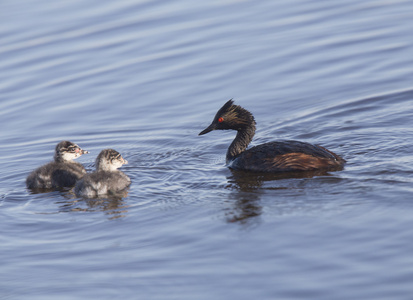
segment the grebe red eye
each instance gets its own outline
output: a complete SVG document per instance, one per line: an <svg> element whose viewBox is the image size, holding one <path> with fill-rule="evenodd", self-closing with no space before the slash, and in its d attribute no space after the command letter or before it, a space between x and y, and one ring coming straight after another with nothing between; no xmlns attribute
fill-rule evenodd
<svg viewBox="0 0 413 300"><path fill-rule="evenodd" d="M218 120L218 122L222 123L224 120L221 116Z"/></svg>

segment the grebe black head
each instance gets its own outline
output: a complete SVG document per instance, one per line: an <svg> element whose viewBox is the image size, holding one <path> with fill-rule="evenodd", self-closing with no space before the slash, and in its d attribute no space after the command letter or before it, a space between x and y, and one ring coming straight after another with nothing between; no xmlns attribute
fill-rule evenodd
<svg viewBox="0 0 413 300"><path fill-rule="evenodd" d="M217 112L211 124L206 129L199 133L200 136L214 130L226 130L231 129L239 131L247 129L253 129L255 133L255 126L256 122L252 114L248 111L240 106L234 104L232 99L225 103L223 107Z"/></svg>
<svg viewBox="0 0 413 300"><path fill-rule="evenodd" d="M229 100L216 114L211 124L205 129L199 133L199 136L215 130L221 130L232 129L237 131L237 135L229 147L227 152L226 159L228 166L234 169L264 172L305 171L322 170L337 170L343 167L345 160L332 152L320 146L298 141L283 141L266 143L246 150L255 133L255 127L256 123L253 116L250 112L238 105L234 105L232 100Z"/></svg>
<svg viewBox="0 0 413 300"><path fill-rule="evenodd" d="M70 161L79 157L84 154L90 153L87 151L82 149L76 144L69 141L63 141L59 143L58 143L55 148L54 161L59 162Z"/></svg>

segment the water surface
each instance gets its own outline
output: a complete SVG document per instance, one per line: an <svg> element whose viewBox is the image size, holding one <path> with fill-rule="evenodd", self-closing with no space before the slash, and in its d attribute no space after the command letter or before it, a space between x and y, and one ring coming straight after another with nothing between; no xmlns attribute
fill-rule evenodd
<svg viewBox="0 0 413 300"><path fill-rule="evenodd" d="M331 2L295 1L213 1L195 4L190 1L72 1L65 3L33 0L29 1L5 1L0 4L1 27L0 32L0 164L0 189L1 249L0 294L2 299L309 299L411 299L413 269L412 244L413 154L413 55L413 3L409 1L337 1ZM213 132L205 136L197 136L210 122L218 109L230 98L253 113L258 123L253 145L279 139L294 139L322 145L343 156L348 162L343 172L289 178L234 172L225 167L225 153L235 132ZM94 159L102 148L115 148L130 162L121 169L133 180L128 195L122 198L84 200L73 196L69 190L35 194L25 188L25 179L30 171L52 159L54 146L67 138L92 153L77 159L90 171L94 171Z"/></svg>

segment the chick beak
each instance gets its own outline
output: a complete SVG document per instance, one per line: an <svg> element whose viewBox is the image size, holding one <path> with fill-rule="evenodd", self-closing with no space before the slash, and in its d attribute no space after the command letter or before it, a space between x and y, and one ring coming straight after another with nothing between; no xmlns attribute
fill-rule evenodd
<svg viewBox="0 0 413 300"><path fill-rule="evenodd" d="M89 151L81 149L80 152L81 155L86 154L90 153L89 152Z"/></svg>

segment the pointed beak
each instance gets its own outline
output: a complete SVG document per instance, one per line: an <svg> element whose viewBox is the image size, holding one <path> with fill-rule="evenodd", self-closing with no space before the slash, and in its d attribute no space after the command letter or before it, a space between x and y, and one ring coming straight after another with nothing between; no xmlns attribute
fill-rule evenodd
<svg viewBox="0 0 413 300"><path fill-rule="evenodd" d="M128 164L128 161L125 159L122 160L124 161L123 164Z"/></svg>
<svg viewBox="0 0 413 300"><path fill-rule="evenodd" d="M199 135L203 135L212 131L216 129L215 123L214 125L213 123L210 125L205 129L199 133Z"/></svg>
<svg viewBox="0 0 413 300"><path fill-rule="evenodd" d="M81 149L80 152L81 155L86 154L90 153L89 152L89 151Z"/></svg>

